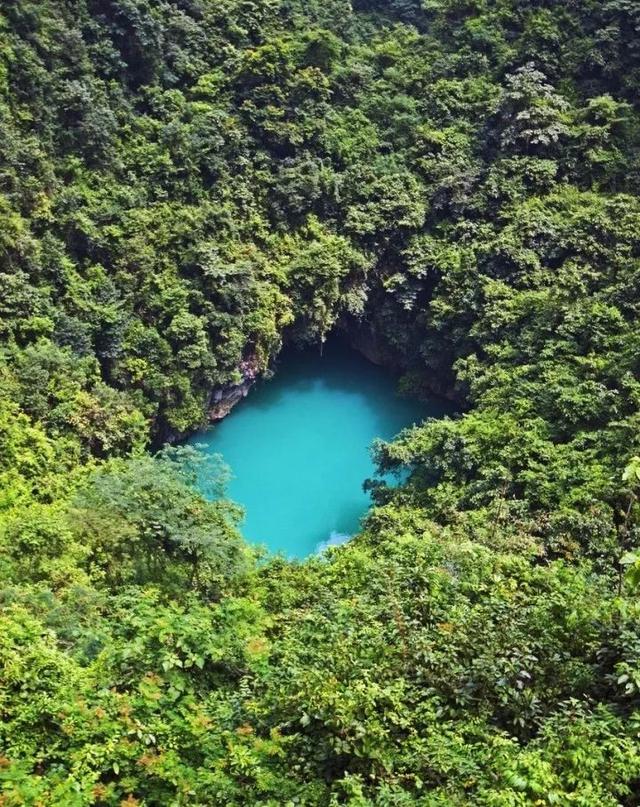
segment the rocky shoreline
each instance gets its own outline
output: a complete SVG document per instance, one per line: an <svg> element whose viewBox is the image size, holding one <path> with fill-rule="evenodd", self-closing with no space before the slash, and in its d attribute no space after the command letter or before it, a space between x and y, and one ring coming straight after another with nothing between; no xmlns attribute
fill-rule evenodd
<svg viewBox="0 0 640 807"><path fill-rule="evenodd" d="M351 347L372 363L386 368L393 373L407 372L408 368L400 355L389 348L371 325L366 323L342 323L336 328ZM207 419L209 423L216 423L225 418L239 402L247 396L253 386L264 373L255 354L251 354L240 363L238 369L242 379L237 383L214 388L211 393L207 407ZM462 396L452 387L445 385L436 380L425 377L422 381L425 393L436 395L460 405ZM175 443L185 438L185 434L174 432L163 435L161 442Z"/></svg>
<svg viewBox="0 0 640 807"><path fill-rule="evenodd" d="M208 410L209 422L216 422L224 418L240 400L245 397L261 373L258 361L254 355L242 361L238 369L241 375L242 379L238 384L225 386L212 390Z"/></svg>

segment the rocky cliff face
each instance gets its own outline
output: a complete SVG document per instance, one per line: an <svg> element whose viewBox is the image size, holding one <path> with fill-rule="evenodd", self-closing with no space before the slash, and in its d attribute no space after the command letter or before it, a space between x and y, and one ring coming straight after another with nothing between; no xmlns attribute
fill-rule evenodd
<svg viewBox="0 0 640 807"><path fill-rule="evenodd" d="M373 326L365 323L361 324L344 323L341 327L351 347L360 353L371 363L394 370L403 369L403 364L399 356L395 355L378 335Z"/></svg>
<svg viewBox="0 0 640 807"><path fill-rule="evenodd" d="M242 361L238 369L242 379L238 384L218 388L212 391L208 413L210 421L215 422L224 418L238 402L246 396L260 374L259 365L256 356L251 356Z"/></svg>
<svg viewBox="0 0 640 807"><path fill-rule="evenodd" d="M414 365L407 361L398 351L394 351L376 329L375 325L367 322L343 322L339 326L352 348L360 353L369 361L377 365L382 366L397 374L405 373L410 375L412 379L412 388L418 396L436 395L446 399L458 405L462 404L464 397L460 390L456 389L453 376L448 375L443 378L436 376L424 366Z"/></svg>

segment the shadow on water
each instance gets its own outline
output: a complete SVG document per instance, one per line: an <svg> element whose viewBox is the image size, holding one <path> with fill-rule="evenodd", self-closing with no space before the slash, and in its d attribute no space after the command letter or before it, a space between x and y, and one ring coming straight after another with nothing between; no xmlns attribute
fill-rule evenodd
<svg viewBox="0 0 640 807"><path fill-rule="evenodd" d="M329 393L334 392L344 396L363 398L363 404L380 423L387 423L386 413L376 405L376 399L382 391L387 397L391 394L397 398L399 406L409 414L438 417L448 413L451 408L447 403L435 400L424 406L424 412L420 412L422 405L417 399L399 395L396 391L398 377L386 369L373 364L339 338L333 336L325 345L321 355L319 348L298 349L286 348L280 356L274 378L260 382L250 393L252 406L263 411L278 407L284 399L294 393L305 394L321 387ZM412 423L398 417L399 429L404 428Z"/></svg>

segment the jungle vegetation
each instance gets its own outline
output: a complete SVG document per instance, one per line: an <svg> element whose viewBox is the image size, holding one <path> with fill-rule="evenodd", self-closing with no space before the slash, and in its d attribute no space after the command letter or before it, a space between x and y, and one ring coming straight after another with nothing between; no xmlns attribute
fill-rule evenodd
<svg viewBox="0 0 640 807"><path fill-rule="evenodd" d="M0 806L353 805L633 807L640 804L640 77L640 4L633 0L2 0L0 15ZM369 480L374 503L359 538L302 564L261 556L240 537L241 511L224 497L225 468L210 467L211 496L197 491L198 455L162 444L203 424L213 390L240 382L246 366L265 372L286 343L319 344L336 328L365 328L383 343L404 373L403 387L418 393L437 384L456 398L461 414L420 425L373 449L380 472L404 471L400 487Z"/></svg>

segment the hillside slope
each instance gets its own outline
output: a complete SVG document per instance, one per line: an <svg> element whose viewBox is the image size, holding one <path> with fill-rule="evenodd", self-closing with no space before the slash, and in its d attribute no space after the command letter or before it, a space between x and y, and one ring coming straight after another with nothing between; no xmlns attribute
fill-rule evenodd
<svg viewBox="0 0 640 807"><path fill-rule="evenodd" d="M108 0L5 0L0 11L0 798L0 805L439 805L632 807L640 803L640 544L637 498L640 493L640 209L639 6L629 0L565 3L512 0ZM406 390L446 389L464 414L419 426L374 449L380 473L403 469L406 482L396 490L369 480L374 503L361 536L328 556L299 564L257 557L239 535L240 511L224 498L225 468L213 467L210 502L197 493L198 457L183 449L148 450L207 421L215 394L272 368L283 343L320 344L335 327L372 338L403 371Z"/></svg>

